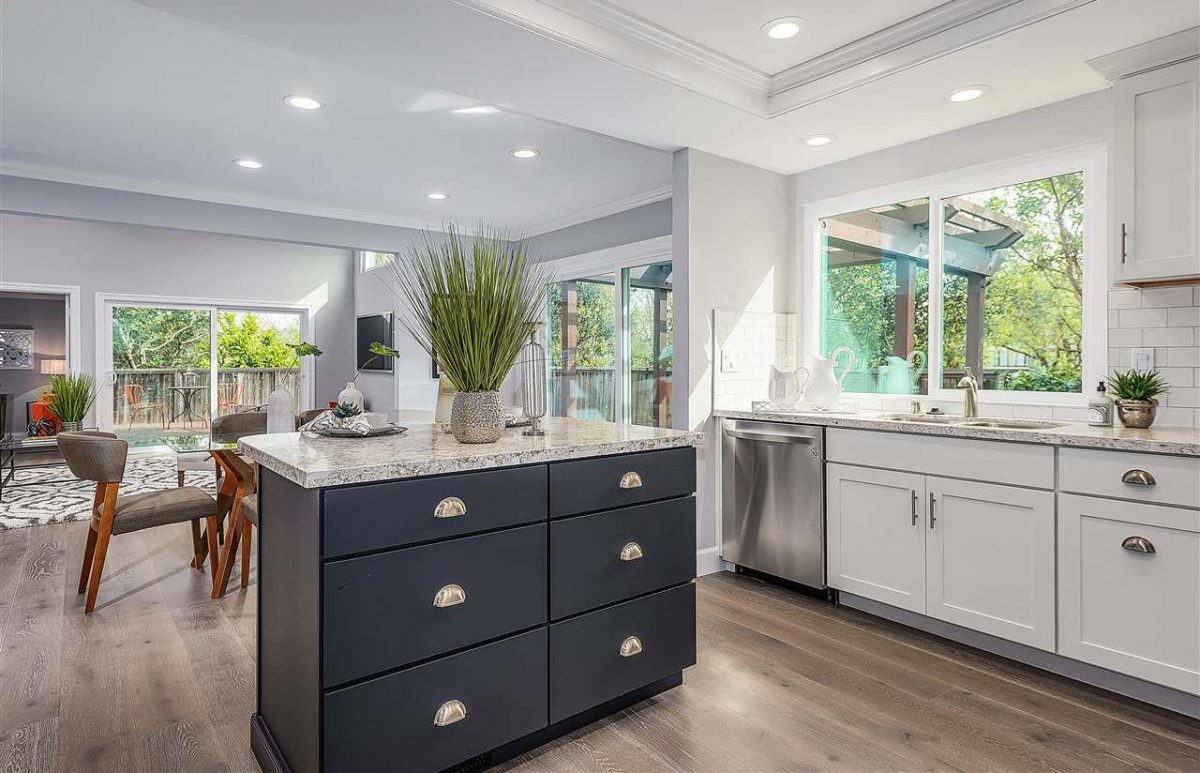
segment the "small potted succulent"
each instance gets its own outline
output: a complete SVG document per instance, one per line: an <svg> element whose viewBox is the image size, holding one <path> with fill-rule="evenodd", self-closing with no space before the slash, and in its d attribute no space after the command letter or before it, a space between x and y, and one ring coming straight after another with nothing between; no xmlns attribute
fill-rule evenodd
<svg viewBox="0 0 1200 773"><path fill-rule="evenodd" d="M1115 371L1109 382L1109 391L1114 396L1119 419L1124 426L1130 428L1149 428L1155 420L1158 403L1157 397L1167 392L1170 388L1163 378L1155 371L1142 371L1130 370L1123 373Z"/></svg>
<svg viewBox="0 0 1200 773"><path fill-rule="evenodd" d="M348 401L341 401L331 410L333 417L336 419L338 428L346 428L346 420L353 418L362 414L362 409L355 403Z"/></svg>

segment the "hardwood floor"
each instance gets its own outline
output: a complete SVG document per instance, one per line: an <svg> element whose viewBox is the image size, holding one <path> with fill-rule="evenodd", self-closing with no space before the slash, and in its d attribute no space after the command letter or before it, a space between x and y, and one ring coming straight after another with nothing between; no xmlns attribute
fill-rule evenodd
<svg viewBox="0 0 1200 773"><path fill-rule="evenodd" d="M1200 770L1200 723L744 577L722 574L700 579L698 591L699 664L685 673L685 685L505 765L508 771L790 771L806 769L875 770ZM187 567L192 545L186 524L114 537L96 612L85 619L75 587L86 525L64 524L0 532L0 771L86 770L258 770L247 745L254 690L255 593L233 590L214 603L208 577Z"/></svg>

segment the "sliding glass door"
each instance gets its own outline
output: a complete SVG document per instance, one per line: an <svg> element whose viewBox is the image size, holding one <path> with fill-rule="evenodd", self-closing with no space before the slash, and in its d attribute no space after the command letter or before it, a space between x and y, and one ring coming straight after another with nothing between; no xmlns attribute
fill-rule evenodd
<svg viewBox="0 0 1200 773"><path fill-rule="evenodd" d="M552 415L666 427L671 423L671 401L673 310L672 264L670 260L623 265L615 260L611 270L585 273L550 284L547 295L548 412Z"/></svg>
<svg viewBox="0 0 1200 773"><path fill-rule="evenodd" d="M96 405L100 427L114 431L135 446L158 445L162 434L206 433L214 417L263 407L270 393L282 385L302 400L304 393L299 364L290 345L302 340L307 321L301 311L237 308L204 305L111 301L104 303L103 318L107 321L106 351L107 373L100 374L101 392Z"/></svg>

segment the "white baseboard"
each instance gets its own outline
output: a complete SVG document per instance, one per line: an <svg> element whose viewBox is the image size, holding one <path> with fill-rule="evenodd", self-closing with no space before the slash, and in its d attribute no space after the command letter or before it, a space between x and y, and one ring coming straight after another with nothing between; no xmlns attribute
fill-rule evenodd
<svg viewBox="0 0 1200 773"><path fill-rule="evenodd" d="M697 550L697 563L696 576L698 577L718 572L724 569L723 562L720 557L718 548L715 546Z"/></svg>

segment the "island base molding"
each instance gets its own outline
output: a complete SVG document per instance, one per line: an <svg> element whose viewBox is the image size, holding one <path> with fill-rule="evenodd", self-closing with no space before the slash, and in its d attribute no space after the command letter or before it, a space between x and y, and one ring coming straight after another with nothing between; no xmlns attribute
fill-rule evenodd
<svg viewBox="0 0 1200 773"><path fill-rule="evenodd" d="M459 764L450 769L458 773L486 769L501 764L595 722L683 684L682 671L671 675L622 695ZM251 748L263 773L292 773L292 769L287 763L271 735L270 728L260 714L254 712L250 722Z"/></svg>
<svg viewBox="0 0 1200 773"><path fill-rule="evenodd" d="M1090 685L1194 718L1200 719L1200 696L1192 695L1045 651L969 629L843 591L836 593L840 605L908 626L934 635Z"/></svg>

